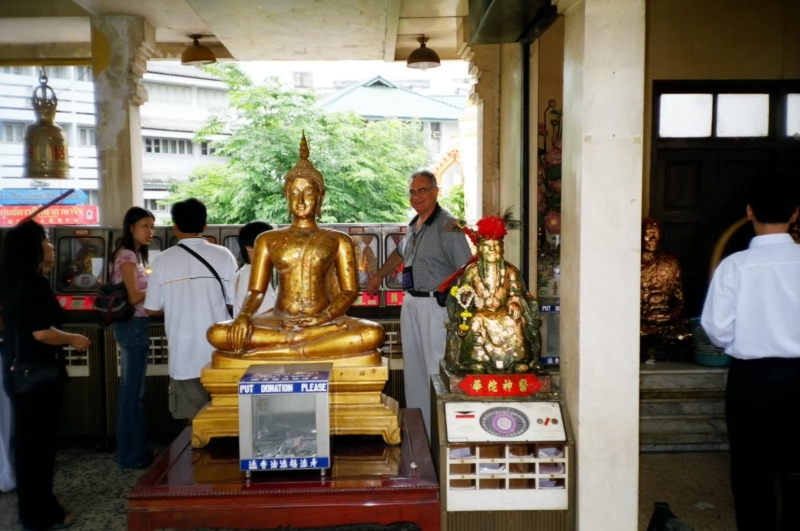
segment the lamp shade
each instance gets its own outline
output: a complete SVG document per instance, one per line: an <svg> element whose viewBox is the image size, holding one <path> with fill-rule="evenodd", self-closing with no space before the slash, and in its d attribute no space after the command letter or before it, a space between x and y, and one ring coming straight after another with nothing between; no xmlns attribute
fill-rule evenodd
<svg viewBox="0 0 800 531"><path fill-rule="evenodd" d="M216 59L212 51L208 48L199 44L199 40L200 36L193 35L193 44L187 47L182 54L181 59L181 65L188 65L199 66L207 64L215 63Z"/></svg>
<svg viewBox="0 0 800 531"><path fill-rule="evenodd" d="M440 66L441 62L437 53L426 46L427 38L423 36L418 39L420 43L420 47L412 52L407 59L407 67L424 70Z"/></svg>

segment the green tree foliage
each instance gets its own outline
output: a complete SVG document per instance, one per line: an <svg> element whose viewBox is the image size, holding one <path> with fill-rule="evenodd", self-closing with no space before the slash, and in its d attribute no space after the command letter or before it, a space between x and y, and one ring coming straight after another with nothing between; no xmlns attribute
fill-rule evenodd
<svg viewBox="0 0 800 531"><path fill-rule="evenodd" d="M255 219L278 223L289 222L288 210L283 194L283 177L297 162L301 135L304 130L311 150L310 159L325 178L326 192L322 223L383 222L405 221L408 204L406 193L408 175L430 163L424 144L424 136L418 123L404 123L397 120L367 122L353 113L327 114L315 106L317 95L286 89L275 78L256 85L234 64L217 64L207 68L229 85L229 108L216 113L198 136L198 140L208 140L212 135L226 133L231 136L217 147L217 154L230 159L226 166L215 165L198 168L188 182L173 185L168 203L196 196L208 205L210 223L245 223Z"/></svg>
<svg viewBox="0 0 800 531"><path fill-rule="evenodd" d="M464 186L459 184L460 185L453 185L450 190L447 196L439 199L440 204L446 208L450 213L458 219L465 219L465 209Z"/></svg>

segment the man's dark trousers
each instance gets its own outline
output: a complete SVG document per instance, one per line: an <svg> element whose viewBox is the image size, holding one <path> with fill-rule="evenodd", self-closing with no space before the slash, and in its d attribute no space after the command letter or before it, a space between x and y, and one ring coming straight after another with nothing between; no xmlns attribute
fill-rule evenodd
<svg viewBox="0 0 800 531"><path fill-rule="evenodd" d="M731 451L731 479L735 505L738 531L800 531L800 359L770 358L747 360L731 359L726 392L726 418ZM782 508L779 515L779 498Z"/></svg>

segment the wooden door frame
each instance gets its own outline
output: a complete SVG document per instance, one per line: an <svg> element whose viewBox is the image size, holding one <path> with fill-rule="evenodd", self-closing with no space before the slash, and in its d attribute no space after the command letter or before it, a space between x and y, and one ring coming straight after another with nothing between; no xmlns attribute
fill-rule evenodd
<svg viewBox="0 0 800 531"><path fill-rule="evenodd" d="M658 154L660 149L773 149L780 150L799 146L799 141L786 135L787 94L800 94L800 78L788 80L654 80L652 95L652 117L650 167L650 196L648 200L650 214L657 218L658 210L657 200L658 180ZM752 138L716 138L717 97L718 93L738 94L757 93L770 95L770 113L768 131L768 136ZM659 137L660 120L660 96L664 94L682 94L712 94L712 135L707 138L667 138L663 139Z"/></svg>

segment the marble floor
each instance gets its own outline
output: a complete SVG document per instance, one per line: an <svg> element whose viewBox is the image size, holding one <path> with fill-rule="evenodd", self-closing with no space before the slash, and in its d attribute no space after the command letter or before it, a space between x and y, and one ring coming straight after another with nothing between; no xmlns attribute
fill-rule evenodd
<svg viewBox="0 0 800 531"><path fill-rule="evenodd" d="M706 453L642 454L640 458L640 501L639 530L645 531L656 501L668 502L677 516L698 531L730 531L735 529L732 500L728 483L728 453ZM57 458L57 471L55 481L56 495L76 518L74 531L121 531L125 529L125 495L145 472L141 471L119 471L115 464L113 453L97 451L89 447L74 443L63 446ZM14 531L20 529L16 522L16 495L12 492L0 495L0 531Z"/></svg>

